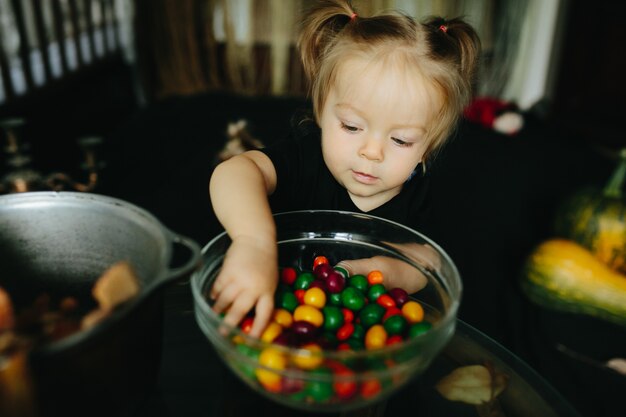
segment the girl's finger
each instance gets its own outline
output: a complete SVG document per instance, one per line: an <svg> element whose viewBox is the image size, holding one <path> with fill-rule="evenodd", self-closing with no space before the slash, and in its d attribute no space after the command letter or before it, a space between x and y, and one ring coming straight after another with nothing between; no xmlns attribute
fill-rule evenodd
<svg viewBox="0 0 626 417"><path fill-rule="evenodd" d="M233 327L237 327L241 321L248 313L254 305L254 300L251 298L243 294L239 294L241 295L232 303L230 308L228 312L224 318L223 323L229 325Z"/></svg>
<svg viewBox="0 0 626 417"><path fill-rule="evenodd" d="M250 332L250 336L258 338L266 327L270 320L271 315L273 311L273 297L268 295L262 295L258 300L255 307L255 318Z"/></svg>
<svg viewBox="0 0 626 417"><path fill-rule="evenodd" d="M228 309L236 298L239 292L238 288L232 285L228 286L221 292L213 305L213 310L218 314Z"/></svg>

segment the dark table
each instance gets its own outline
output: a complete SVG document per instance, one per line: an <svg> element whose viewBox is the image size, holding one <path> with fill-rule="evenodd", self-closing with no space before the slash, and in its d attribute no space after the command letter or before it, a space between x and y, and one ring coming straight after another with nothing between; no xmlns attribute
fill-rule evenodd
<svg viewBox="0 0 626 417"><path fill-rule="evenodd" d="M300 410L287 408L261 396L239 380L221 360L212 346L197 326L193 313L193 301L188 283L179 283L168 288L165 294L165 316L163 354L159 378L156 389L142 405L136 417L214 416L265 416L316 415ZM579 417L578 413L538 374L524 362L490 338L462 321L458 321L454 337L425 373L415 378L389 397L365 409L355 410L340 414L344 416L402 416L411 410L410 415L423 417L434 416L478 416L475 406L445 400L433 387L438 381L458 366L491 363L496 370L509 376L508 386L498 398L505 417L537 416L548 417L566 416ZM329 417L335 414L321 414Z"/></svg>

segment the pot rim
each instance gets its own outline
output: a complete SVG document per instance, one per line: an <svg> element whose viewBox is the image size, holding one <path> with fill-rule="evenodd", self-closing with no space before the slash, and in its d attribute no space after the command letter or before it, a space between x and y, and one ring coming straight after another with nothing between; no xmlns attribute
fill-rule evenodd
<svg viewBox="0 0 626 417"><path fill-rule="evenodd" d="M80 345L93 338L100 333L106 332L134 310L144 303L147 298L151 296L167 283L199 266L201 258L201 249L197 243L191 239L173 232L148 211L132 203L117 198L99 194L67 191L36 191L21 193L9 194L0 196L0 206L16 205L28 202L36 203L67 202L86 202L94 204L113 207L118 212L125 210L136 216L138 220L148 223L161 233L166 244L160 249L159 258L161 262L159 273L149 282L141 286L138 296L121 306L113 310L103 321L88 329L82 330L54 342L35 347L30 353L40 355L49 355ZM173 244L180 244L188 248L190 252L190 258L180 266L170 268L168 264L172 261Z"/></svg>

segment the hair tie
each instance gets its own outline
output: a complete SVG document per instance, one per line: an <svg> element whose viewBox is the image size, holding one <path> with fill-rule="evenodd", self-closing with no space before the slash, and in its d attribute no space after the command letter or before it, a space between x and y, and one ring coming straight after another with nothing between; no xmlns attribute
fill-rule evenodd
<svg viewBox="0 0 626 417"><path fill-rule="evenodd" d="M354 21L357 16L357 15L354 11L350 16L350 21Z"/></svg>
<svg viewBox="0 0 626 417"><path fill-rule="evenodd" d="M444 33L447 33L448 28L447 26L442 24L442 25L439 26L438 30L439 30Z"/></svg>

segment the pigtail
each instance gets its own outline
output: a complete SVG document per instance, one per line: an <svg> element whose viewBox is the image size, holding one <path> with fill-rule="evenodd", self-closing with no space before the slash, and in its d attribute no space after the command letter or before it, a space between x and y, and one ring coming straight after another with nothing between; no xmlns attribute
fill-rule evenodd
<svg viewBox="0 0 626 417"><path fill-rule="evenodd" d="M431 52L435 58L443 60L449 60L455 63L457 68L465 83L469 86L473 85L476 72L481 47L479 38L474 29L461 18L456 18L449 20L438 17L431 17L422 24L426 27L428 40L431 46Z"/></svg>
<svg viewBox="0 0 626 417"><path fill-rule="evenodd" d="M335 35L340 31L349 23L356 19L356 14L350 0L323 0L318 2L307 11L301 25L298 41L298 47L300 51L303 68L309 80L313 80L318 72L319 69L320 57L324 52L329 43L335 39Z"/></svg>

